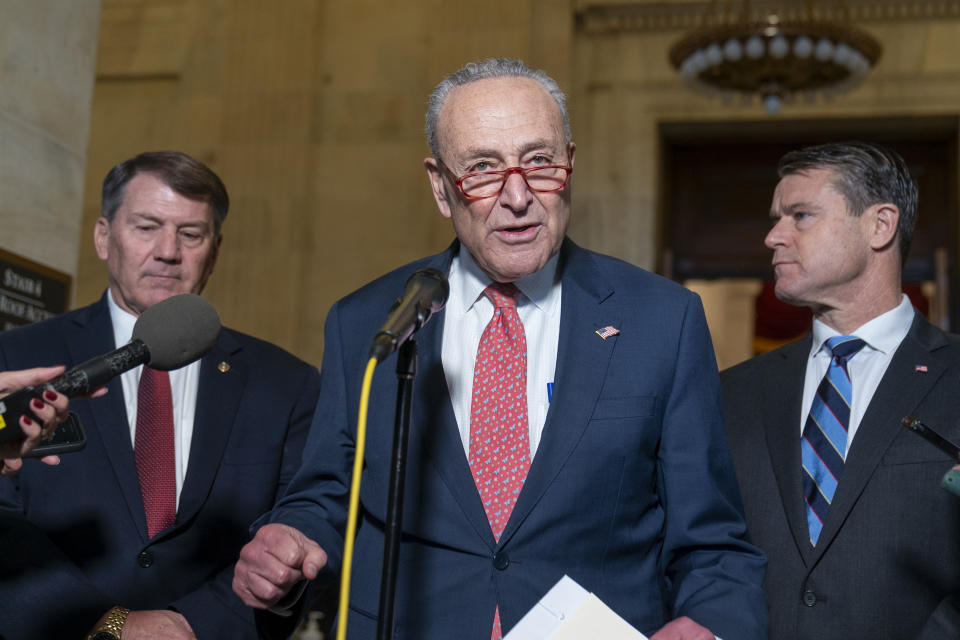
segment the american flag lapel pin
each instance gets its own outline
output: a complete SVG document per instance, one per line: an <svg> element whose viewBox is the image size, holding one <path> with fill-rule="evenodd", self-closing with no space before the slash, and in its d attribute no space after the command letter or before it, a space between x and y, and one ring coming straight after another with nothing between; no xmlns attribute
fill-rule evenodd
<svg viewBox="0 0 960 640"><path fill-rule="evenodd" d="M915 365L915 372L925 373L929 371L927 365L920 364L916 364L918 365Z"/></svg>
<svg viewBox="0 0 960 640"><path fill-rule="evenodd" d="M595 331L596 334L605 340L609 337L616 335L620 333L619 329L618 329L611 325L609 325Z"/></svg>

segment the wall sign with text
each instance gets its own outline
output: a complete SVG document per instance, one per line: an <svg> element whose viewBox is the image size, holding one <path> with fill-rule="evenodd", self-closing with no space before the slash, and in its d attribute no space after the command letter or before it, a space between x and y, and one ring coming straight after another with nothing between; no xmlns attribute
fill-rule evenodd
<svg viewBox="0 0 960 640"><path fill-rule="evenodd" d="M67 310L70 292L71 276L4 250L0 248L0 330L5 330L54 316Z"/></svg>

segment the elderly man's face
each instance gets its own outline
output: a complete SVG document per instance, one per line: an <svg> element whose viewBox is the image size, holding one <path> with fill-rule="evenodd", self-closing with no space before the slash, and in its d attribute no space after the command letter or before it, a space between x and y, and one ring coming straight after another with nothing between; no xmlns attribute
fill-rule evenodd
<svg viewBox="0 0 960 640"><path fill-rule="evenodd" d="M568 227L570 215L570 186L555 192L533 192L520 174L510 174L499 196L476 200L467 199L456 185L456 178L468 173L543 165L573 165L574 144L566 144L559 107L547 91L533 79L508 77L487 79L460 86L450 92L439 114L438 127L440 157L448 172L431 157L425 160L435 199L443 216L452 219L457 236L486 274L497 282L511 282L538 271L559 249Z"/></svg>
<svg viewBox="0 0 960 640"><path fill-rule="evenodd" d="M215 231L213 214L209 204L181 196L153 174L137 174L127 184L122 202L111 223L102 217L97 220L95 231L95 245L99 257L106 261L113 298L121 308L136 316L152 305L180 293L200 293L214 268L220 240Z"/></svg>

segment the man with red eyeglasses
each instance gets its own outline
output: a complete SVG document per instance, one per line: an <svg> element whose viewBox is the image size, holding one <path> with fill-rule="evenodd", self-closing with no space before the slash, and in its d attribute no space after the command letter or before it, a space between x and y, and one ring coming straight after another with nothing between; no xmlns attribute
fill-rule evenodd
<svg viewBox="0 0 960 640"><path fill-rule="evenodd" d="M417 268L433 267L447 274L451 292L444 310L418 333L419 363L410 438L393 637L407 639L500 638L566 573L637 628L657 640L692 639L758 640L766 637L766 604L760 587L765 559L746 539L736 484L722 432L717 371L700 301L682 287L625 263L580 248L567 238L574 154L564 97L553 79L514 60L496 59L466 65L435 88L427 114L427 135L433 156L424 161L439 213L452 221L458 239L443 253L400 268L336 303L327 317L321 395L303 467L274 511L263 519L235 568L234 589L248 605L258 608L263 633L284 632L279 615L302 607L301 582L340 570L360 390L368 344L383 320L386 306ZM350 639L375 637L394 418L393 401L371 404L347 632ZM397 392L392 355L374 378L373 397L392 399Z"/></svg>

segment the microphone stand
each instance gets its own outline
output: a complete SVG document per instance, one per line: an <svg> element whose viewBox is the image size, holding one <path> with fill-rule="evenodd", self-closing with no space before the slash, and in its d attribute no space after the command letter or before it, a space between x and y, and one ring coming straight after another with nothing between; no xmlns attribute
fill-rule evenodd
<svg viewBox="0 0 960 640"><path fill-rule="evenodd" d="M417 350L415 342L411 337L399 347L396 372L398 381L394 439L392 453L385 530L384 554L381 581L377 636L377 640L389 640L393 637L394 621L394 605L402 521L403 501L412 401L413 382L416 375L417 361Z"/></svg>

